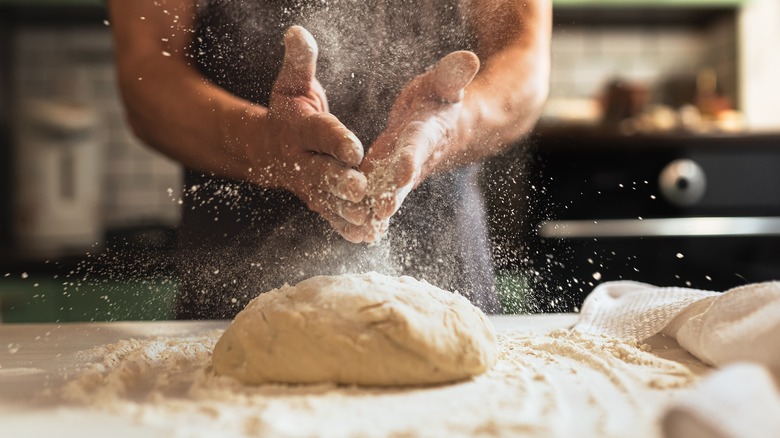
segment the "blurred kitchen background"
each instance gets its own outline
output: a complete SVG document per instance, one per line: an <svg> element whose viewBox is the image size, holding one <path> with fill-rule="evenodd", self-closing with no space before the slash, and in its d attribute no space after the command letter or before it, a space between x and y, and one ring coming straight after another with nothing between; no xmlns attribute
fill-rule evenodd
<svg viewBox="0 0 780 438"><path fill-rule="evenodd" d="M780 39L780 2L773 0L555 0L550 98L536 131L511 152L488 163L485 182L503 303L507 311L572 311L598 282L620 279L720 290L749 282L780 279ZM181 193L181 168L136 140L125 122L115 77L110 29L102 3L95 0L0 0L0 281L0 322L116 319L168 319L176 283L170 266Z"/></svg>

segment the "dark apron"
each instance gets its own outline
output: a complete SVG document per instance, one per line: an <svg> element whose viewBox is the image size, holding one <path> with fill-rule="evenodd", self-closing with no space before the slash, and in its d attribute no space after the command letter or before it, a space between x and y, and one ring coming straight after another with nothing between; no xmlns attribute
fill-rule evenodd
<svg viewBox="0 0 780 438"><path fill-rule="evenodd" d="M478 184L478 166L474 165L430 177L407 197L400 211L391 219L389 236L378 245L351 244L336 234L327 223L286 190L263 189L251 184L186 171L178 263L181 288L177 306L178 319L231 318L259 293L317 275L333 275L373 270L391 275L410 275L449 290L457 290L488 313L499 313L485 221L484 204ZM317 77L325 88L331 111L368 146L383 128L393 100L405 83L431 66L446 53L472 46L456 5L438 1L392 1L393 9L381 2L360 0L294 2L213 0L201 6L196 37L192 52L203 75L237 96L268 106L271 87L280 67L283 51L282 36L291 24L304 25L314 36L320 48Z"/></svg>

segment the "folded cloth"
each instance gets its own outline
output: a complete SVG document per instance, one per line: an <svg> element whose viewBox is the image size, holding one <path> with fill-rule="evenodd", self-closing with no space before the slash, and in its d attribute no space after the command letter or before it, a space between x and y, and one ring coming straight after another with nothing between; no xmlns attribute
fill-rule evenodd
<svg viewBox="0 0 780 438"><path fill-rule="evenodd" d="M684 393L672 403L664 415L661 423L663 433L666 438L775 438L780 437L780 395L765 368L752 364L740 363L730 365L712 374L698 385L692 392Z"/></svg>
<svg viewBox="0 0 780 438"><path fill-rule="evenodd" d="M661 332L674 337L681 346L708 365L718 366L739 361L757 362L767 367L780 379L780 282L765 282L738 287L722 293L692 289L672 287L658 287L631 281L606 282L595 288L584 302L576 328L582 331L634 339L641 341Z"/></svg>

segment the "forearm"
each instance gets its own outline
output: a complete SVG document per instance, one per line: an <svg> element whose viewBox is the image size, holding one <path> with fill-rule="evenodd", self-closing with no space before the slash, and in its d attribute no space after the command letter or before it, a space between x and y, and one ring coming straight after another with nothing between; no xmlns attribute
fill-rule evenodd
<svg viewBox="0 0 780 438"><path fill-rule="evenodd" d="M267 116L266 109L238 98L210 83L188 66L168 66L161 68L154 62L138 62L139 68L128 67L120 69L120 81L129 123L138 137L147 144L189 168L237 179L249 179L249 171L253 166L258 167L256 157L250 157L249 147L240 140L252 136L239 134L242 130L255 129ZM259 143L264 139L261 134L252 139ZM255 149L263 146L255 144Z"/></svg>
<svg viewBox="0 0 780 438"><path fill-rule="evenodd" d="M471 162L493 156L529 132L536 122L548 93L549 61L549 54L533 53L516 48L510 48L492 58L483 68L483 72L477 76L467 89L464 101L463 121L460 125L463 132L460 136L464 141L454 149L455 155L462 155Z"/></svg>
<svg viewBox="0 0 780 438"><path fill-rule="evenodd" d="M548 0L540 0L535 2L529 1L524 9L517 9L515 18L520 23L476 24L488 28L500 30L503 25L508 28L499 36L485 31L477 52L483 63L481 70L465 91L463 107L454 140L442 161L454 165L479 161L499 153L529 132L537 121L549 90L551 13Z"/></svg>
<svg viewBox="0 0 780 438"><path fill-rule="evenodd" d="M155 2L118 0L110 3L110 14L115 37L118 76L129 123L137 136L147 144L190 168L238 179L250 179L249 168L262 166L262 157L252 156L265 149L263 144L267 139L262 128L267 120L267 110L237 97L207 80L192 64L192 59L187 57L194 23L194 5L191 1L170 0L161 5ZM245 139L252 138L251 149Z"/></svg>

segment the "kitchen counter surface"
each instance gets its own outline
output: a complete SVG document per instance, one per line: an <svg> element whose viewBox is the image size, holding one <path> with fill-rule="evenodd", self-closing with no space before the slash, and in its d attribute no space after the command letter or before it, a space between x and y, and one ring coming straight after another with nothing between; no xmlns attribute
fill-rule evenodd
<svg viewBox="0 0 780 438"><path fill-rule="evenodd" d="M595 359L581 360L582 352L555 357L555 350L546 351L544 345L554 345L560 334L544 335L552 330L570 328L578 319L574 314L491 316L498 332L505 335L502 349L528 349L514 360L508 350L494 370L471 381L438 387L389 390L330 387L273 387L245 390L240 387L221 387L215 392L204 392L196 376L192 380L193 387L181 398L162 393L149 395L147 400L102 400L113 378L129 386L127 373L146 374L156 384L188 374L177 368L162 381L157 366L145 370L134 365L87 391L88 404L64 401L57 396L67 381L74 381L86 369L105 371L92 348L133 339L166 339L169 346L177 340L194 339L203 335L215 340L228 321L91 323L87 324L26 324L0 325L0 420L4 436L145 436L305 436L315 429L318 436L338 436L346 430L333 429L333 421L347 421L343 427L356 427L369 435L384 435L383 428L402 427L395 423L373 425L370 432L360 428L360 417L374 422L372 415L398 415L419 434L428 436L473 435L466 427L492 427L490 436L563 436L582 427L586 431L579 436L597 436L611 428L639 427L642 433L633 436L657 436L651 419L672 393L634 384L636 363L625 369L626 375L615 374L621 363L611 365L607 347L593 353ZM652 341L653 354L667 366L682 367L673 373L691 373L692 377L708 370L667 338ZM448 404L460 406L459 397L467 410L469 403L485 411L452 430L459 417ZM507 401L517 399L517 418L506 417ZM142 354L174 360L159 351L148 344ZM587 369L577 371L560 365L569 361L582 362ZM625 409L647 420L630 420L636 424L611 423L631 417ZM430 422L415 424L413 417L421 408ZM553 425L522 426L516 423L546 420ZM214 399L226 396L226 390L233 391L229 404ZM609 386L594 392L595 384L621 386L617 391ZM512 373L506 366L519 367L517 360L530 360ZM512 336L519 336L516 347L506 341ZM652 370L675 380L680 376ZM615 409L613 417L605 416L605 409ZM242 426L236 429L235 418L242 418ZM82 378L80 385L95 385ZM587 432L592 425L599 433Z"/></svg>
<svg viewBox="0 0 780 438"><path fill-rule="evenodd" d="M179 337L192 337L227 327L230 321L169 321L153 322L134 322L71 323L61 324L0 324L0 402L24 403L32 401L31 395L37 390L41 390L88 362L83 358L76 353L94 347L132 338L145 338L162 336ZM554 314L550 315L506 315L490 317L498 330L508 330L520 328L540 332L573 325L576 320L575 314Z"/></svg>

